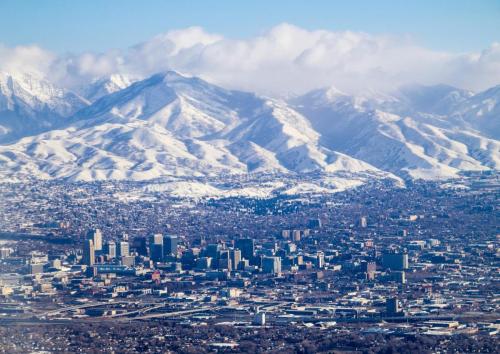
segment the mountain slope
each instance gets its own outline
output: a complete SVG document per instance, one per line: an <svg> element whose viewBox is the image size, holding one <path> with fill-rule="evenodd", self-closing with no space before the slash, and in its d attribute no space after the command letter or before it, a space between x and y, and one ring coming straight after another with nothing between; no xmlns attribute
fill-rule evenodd
<svg viewBox="0 0 500 354"><path fill-rule="evenodd" d="M477 94L471 97L466 101L461 103L455 110L452 117L456 120L461 120L465 122L482 134L490 138L498 140L500 139L500 85L499 85Z"/></svg>
<svg viewBox="0 0 500 354"><path fill-rule="evenodd" d="M317 90L291 101L293 107L309 118L314 129L321 133L320 140L321 144L330 149L339 151L369 163L382 170L389 171L397 175L415 178L445 178L452 177L462 170L479 170L499 169L500 147L498 140L486 138L466 124L439 114L442 110L443 102L448 100L458 92L462 95L457 104L463 104L471 99L469 93L454 90L448 87L429 87L430 93L424 93L422 86L415 95L406 88L403 92L393 96L374 95L374 97L352 97L331 89ZM427 112L418 112L427 101ZM439 97L432 100L433 94Z"/></svg>
<svg viewBox="0 0 500 354"><path fill-rule="evenodd" d="M287 102L238 91L227 90L194 77L187 77L174 72L165 72L137 82L118 76L96 81L89 86L88 97L96 100L91 104L77 95L28 76L19 78L4 74L0 78L0 138L9 145L0 145L0 178L20 179L30 176L41 178L65 178L73 180L119 179L148 180L166 176L220 176L228 174L261 173L287 174L317 172L328 174L367 174L377 178L395 177L435 179L453 177L462 171L500 170L500 143L498 139L498 87L475 95L467 91L447 86L407 86L391 94L366 90L353 97L334 88L318 89Z"/></svg>
<svg viewBox="0 0 500 354"><path fill-rule="evenodd" d="M127 75L119 74L114 74L107 77L102 77L98 79L94 80L88 85L84 85L77 91L79 94L90 102L94 102L103 97L110 94L124 89L130 86L134 82L138 80L133 77Z"/></svg>
<svg viewBox="0 0 500 354"><path fill-rule="evenodd" d="M0 147L0 172L5 175L31 175L43 178L66 178L74 180L113 179L131 179L138 180L151 179L163 176L192 176L268 172L282 173L319 171L332 172L345 171L384 174L371 165L319 145L319 135L311 126L308 120L282 102L260 97L249 93L225 90L196 78L185 77L173 72L166 72L135 83L124 89L103 97L59 125L58 129L32 137L27 137L8 147Z"/></svg>
<svg viewBox="0 0 500 354"><path fill-rule="evenodd" d="M22 75L12 75L0 72L0 143L4 143L13 141L21 137L30 135L53 128L66 118L82 108L88 105L87 101L79 96L69 91L58 88L44 80L38 79L33 76L28 74Z"/></svg>

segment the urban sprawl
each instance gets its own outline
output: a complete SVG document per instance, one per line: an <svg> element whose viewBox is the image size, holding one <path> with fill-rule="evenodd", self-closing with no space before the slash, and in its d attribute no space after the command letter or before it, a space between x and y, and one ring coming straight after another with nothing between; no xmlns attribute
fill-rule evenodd
<svg viewBox="0 0 500 354"><path fill-rule="evenodd" d="M477 174L450 181L435 182L411 181L403 188L381 180L334 194L280 195L263 198L238 197L178 199L139 182L64 183L55 181L0 185L0 352L188 352L284 352L497 352L500 323L499 260L499 179L497 174ZM242 186L253 181L233 179L228 184Z"/></svg>

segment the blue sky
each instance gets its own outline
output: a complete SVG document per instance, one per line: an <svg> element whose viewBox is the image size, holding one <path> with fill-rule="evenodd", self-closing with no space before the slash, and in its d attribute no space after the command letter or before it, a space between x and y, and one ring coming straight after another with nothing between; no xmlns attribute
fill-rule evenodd
<svg viewBox="0 0 500 354"><path fill-rule="evenodd" d="M191 26L202 26L206 31L218 33L229 38L245 38L257 35L282 22L287 22L311 30L317 29L362 31L374 34L408 35L418 43L430 49L457 52L479 51L495 41L500 41L500 0L434 0L366 1L356 0L344 1L312 0L308 1L274 0L231 1L227 0L200 1L190 0L181 1L151 0L143 1L117 0L0 0L0 42L8 46L35 44L58 53L90 51L102 51L112 48L124 48L149 39L158 33Z"/></svg>

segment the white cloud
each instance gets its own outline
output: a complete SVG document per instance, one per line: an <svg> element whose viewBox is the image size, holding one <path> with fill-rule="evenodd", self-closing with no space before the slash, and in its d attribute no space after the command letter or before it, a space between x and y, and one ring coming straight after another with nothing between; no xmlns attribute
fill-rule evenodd
<svg viewBox="0 0 500 354"><path fill-rule="evenodd" d="M11 48L5 46L0 43L0 71L12 73L16 73L29 72L39 76L44 76L51 70L49 70L52 63L57 58L53 54L35 45L25 46L18 46Z"/></svg>
<svg viewBox="0 0 500 354"><path fill-rule="evenodd" d="M5 71L22 70L44 73L63 85L75 86L97 77L117 72L143 76L169 69L200 76L226 87L256 91L265 94L301 93L318 87L334 85L345 91L353 91L364 88L389 89L410 82L417 82L425 84L445 83L475 90L481 90L500 83L500 43L495 43L480 53L457 54L432 50L418 45L405 37L377 35L351 31L337 32L321 30L311 31L287 24L281 24L254 38L236 40L205 32L201 27L195 27L167 32L130 48L99 53L88 53L58 57L36 46L8 48L0 46L0 69Z"/></svg>

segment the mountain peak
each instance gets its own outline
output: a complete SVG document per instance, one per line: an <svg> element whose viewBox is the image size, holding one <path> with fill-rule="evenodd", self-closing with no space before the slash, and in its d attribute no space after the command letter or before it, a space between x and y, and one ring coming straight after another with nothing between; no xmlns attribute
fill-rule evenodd
<svg viewBox="0 0 500 354"><path fill-rule="evenodd" d="M29 135L52 129L60 121L66 118L89 104L86 100L70 91L57 87L46 80L36 75L28 73L24 74L14 74L2 72L0 75L0 143L7 142Z"/></svg>
<svg viewBox="0 0 500 354"><path fill-rule="evenodd" d="M116 73L107 76L98 78L93 80L89 85L85 85L79 88L78 92L84 97L91 102L95 102L100 98L128 87L138 79L133 76Z"/></svg>
<svg viewBox="0 0 500 354"><path fill-rule="evenodd" d="M497 109L495 96L500 91L498 87L469 98L469 92L444 85L413 87L396 96L369 90L350 95L332 87L315 90L287 102L240 91L227 90L198 78L173 71L164 71L139 81L124 74L115 74L94 81L93 97L102 96L89 106L70 116L64 115L85 105L76 95L33 77L13 78L7 74L0 74L0 128L0 134L9 137L12 145L0 146L0 172L6 177L21 172L45 178L149 179L169 175L193 176L273 171L300 173L310 171L326 173L349 172L353 173L385 171L400 176L417 178L452 177L462 170L499 169L499 142L495 140ZM463 111L452 110L455 106L464 107Z"/></svg>

